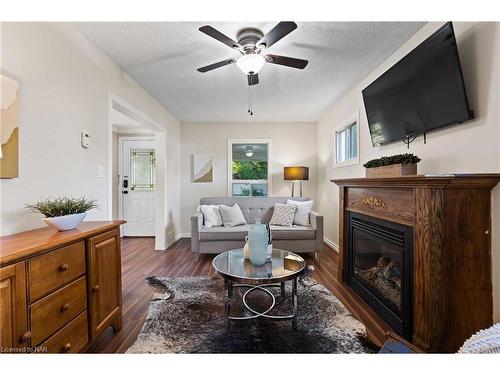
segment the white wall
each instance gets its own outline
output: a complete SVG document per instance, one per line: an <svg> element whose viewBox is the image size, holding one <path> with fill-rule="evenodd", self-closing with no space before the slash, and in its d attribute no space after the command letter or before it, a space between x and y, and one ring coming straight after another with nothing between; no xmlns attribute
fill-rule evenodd
<svg viewBox="0 0 500 375"><path fill-rule="evenodd" d="M422 161L419 165L419 173L459 173L500 172L500 98L499 94L500 78L500 23L466 23L456 22L454 25L469 101L477 119L460 125L432 132L427 137L427 145L423 145L421 136L411 145L409 151L421 157ZM441 26L441 23L430 23L425 26L413 37L358 85L332 106L319 122L317 131L318 153L318 189L317 194L319 211L325 216L325 236L338 244L338 187L329 181L334 178L343 178L364 176L363 163L370 159L386 155L408 152L405 145L400 142L377 148L372 147L362 99L361 90L369 84ZM333 147L333 138L332 127L356 110L360 112L360 165L333 169L331 151ZM494 303L494 319L500 322L500 185L493 190L492 198L493 234L492 242Z"/></svg>
<svg viewBox="0 0 500 375"><path fill-rule="evenodd" d="M279 196L291 196L291 182L283 180L283 166L302 165L309 167L310 180L303 183L304 195L315 198L316 188L316 125L312 123L221 123L183 123L181 129L181 211L182 233L190 233L190 217L195 211L201 197L227 196L227 139L265 138L273 140L270 158L271 162L270 170L272 175L272 192L268 195ZM192 157L193 153L214 153L214 183L192 183Z"/></svg>
<svg viewBox="0 0 500 375"><path fill-rule="evenodd" d="M108 211L107 186L112 181L107 181L107 155L108 142L107 138L108 94L112 92L167 129L168 139L167 151L168 171L167 199L169 223L169 231L178 231L180 218L179 161L180 124L169 112L134 81L115 63L83 37L73 25L65 23L1 23L1 72L20 81L20 176L16 179L1 181L1 234L4 235L43 226L40 216L26 212L24 204L36 201L42 197L70 194L76 196L84 195L97 198L100 209L91 211L87 219L105 220ZM86 150L80 147L80 130L86 130L91 136L91 147ZM105 168L104 178L98 178L98 165Z"/></svg>

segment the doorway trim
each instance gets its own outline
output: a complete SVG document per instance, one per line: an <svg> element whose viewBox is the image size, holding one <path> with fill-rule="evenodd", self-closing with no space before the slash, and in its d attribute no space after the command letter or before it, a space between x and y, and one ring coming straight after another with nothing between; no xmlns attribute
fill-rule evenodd
<svg viewBox="0 0 500 375"><path fill-rule="evenodd" d="M168 210L166 197L167 187L167 129L131 105L123 99L109 90L108 97L108 111L107 128L108 143L107 188L107 216L108 220L113 220L113 194L119 194L113 191L113 126L112 115L113 111L117 111L126 116L136 121L152 132L154 135L156 155L156 176L157 182L156 197L155 234L155 250L166 250L167 246L166 240L167 236L168 217L167 216ZM120 175L119 186L121 186L121 177ZM119 148L122 144L119 140Z"/></svg>

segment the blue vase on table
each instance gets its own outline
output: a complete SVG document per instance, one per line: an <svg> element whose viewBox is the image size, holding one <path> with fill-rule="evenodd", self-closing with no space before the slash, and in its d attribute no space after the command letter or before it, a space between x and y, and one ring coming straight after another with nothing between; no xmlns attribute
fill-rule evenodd
<svg viewBox="0 0 500 375"><path fill-rule="evenodd" d="M266 262L267 258L268 241L269 241L266 225L262 224L258 218L256 221L250 228L248 232L248 244L250 256L250 260L253 265L257 266L262 265Z"/></svg>

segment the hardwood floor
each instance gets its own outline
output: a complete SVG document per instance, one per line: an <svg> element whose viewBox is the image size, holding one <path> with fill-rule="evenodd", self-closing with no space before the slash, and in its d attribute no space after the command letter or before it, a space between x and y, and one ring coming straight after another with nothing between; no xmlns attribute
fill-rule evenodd
<svg viewBox="0 0 500 375"><path fill-rule="evenodd" d="M95 353L123 353L133 344L143 324L146 315L152 292L145 280L148 276L180 277L185 276L210 276L215 274L211 264L214 255L200 255L200 262L195 262L190 250L190 239L181 239L165 251L154 251L154 238L123 238L122 243L122 276L123 298L123 328L116 333L111 329L105 332L88 351ZM309 253L304 256L308 264L312 264L315 268L311 276L332 291L356 317L366 325L369 336L375 344L381 346L385 332L388 328L369 307L347 288L338 282L337 274L338 254L325 244L325 251L321 253L319 264Z"/></svg>

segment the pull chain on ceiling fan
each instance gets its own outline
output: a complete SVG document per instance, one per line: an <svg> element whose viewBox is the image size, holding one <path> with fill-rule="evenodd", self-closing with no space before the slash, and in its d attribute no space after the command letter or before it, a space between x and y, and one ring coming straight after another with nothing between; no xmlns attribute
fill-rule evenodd
<svg viewBox="0 0 500 375"><path fill-rule="evenodd" d="M231 58L202 67L196 70L203 73L228 65L235 63L238 67L247 77L247 81L249 88L249 104L248 113L253 116L251 86L259 84L258 73L265 63L277 64L303 70L308 64L307 60L272 54L262 55L265 50L290 33L297 28L297 24L289 21L284 21L279 23L265 35L259 29L253 28L245 28L240 31L237 36L238 43L211 26L207 25L200 27L199 30L207 35L240 52L241 56Z"/></svg>

